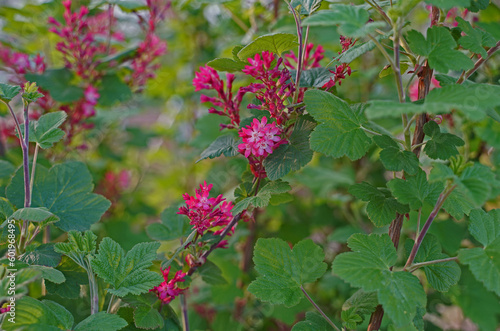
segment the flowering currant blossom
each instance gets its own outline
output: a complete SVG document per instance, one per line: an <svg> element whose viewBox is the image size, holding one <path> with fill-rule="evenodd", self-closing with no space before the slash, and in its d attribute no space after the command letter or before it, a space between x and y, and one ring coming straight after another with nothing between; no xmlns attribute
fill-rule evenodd
<svg viewBox="0 0 500 331"><path fill-rule="evenodd" d="M267 123L267 118L263 117L260 122L258 119L254 118L252 124L247 126L239 131L239 135L242 139L243 143L238 146L239 152L245 156L249 160L251 169L256 177L266 177L266 173L262 164L263 160L279 146L287 141L281 138L282 130L276 126L276 122Z"/></svg>
<svg viewBox="0 0 500 331"><path fill-rule="evenodd" d="M329 89L336 85L337 82L340 87L342 80L346 78L346 73L349 77L351 74L351 69L348 63L342 63L336 66L334 70L330 70L331 73L334 74L334 77L329 79L331 80L325 84L323 88ZM338 53L341 54L353 47L356 41L353 42L352 38L347 38L343 36L340 36L340 42L342 47L342 51Z"/></svg>
<svg viewBox="0 0 500 331"><path fill-rule="evenodd" d="M182 289L178 288L178 284L177 283L185 281L184 277L187 275L181 271L182 270L177 271L173 278L169 282L168 277L171 268L170 265L167 269L163 270L161 269L164 280L161 284L148 291L156 294L163 304L168 304L178 296L183 293L187 289Z"/></svg>
<svg viewBox="0 0 500 331"><path fill-rule="evenodd" d="M235 75L228 73L226 75L227 88L224 90L224 81L219 76L216 70L208 66L200 67L200 71L196 73L193 82L196 91L205 90L216 90L218 97L210 97L206 95L201 95L200 102L209 102L223 110L218 110L212 106L208 112L229 117L230 121L230 124L220 124L221 128L238 128L240 123L239 108L245 92L240 89L234 97L232 93L232 85L235 79Z"/></svg>
<svg viewBox="0 0 500 331"><path fill-rule="evenodd" d="M292 95L295 89L291 81L291 76L287 68L279 69L284 59L278 58L274 67L275 54L265 51L261 54L257 54L252 58L248 59L249 64L242 71L246 74L262 82L260 83L253 83L246 87L241 88L240 91L249 92L253 93L261 103L260 105L250 104L248 108L253 109L266 110L270 112L270 116L276 120L278 125L284 124L289 117L284 104L285 99Z"/></svg>
<svg viewBox="0 0 500 331"><path fill-rule="evenodd" d="M317 46L315 51L311 55L311 52L314 47L314 43L308 43L306 47L304 54L303 65L302 70L309 70L313 68L321 67L320 62L324 57L324 48L320 45ZM290 51L291 52L285 55L284 65L290 69L296 69L297 67L298 60L294 52ZM296 102L303 102L304 94L307 88L300 88L298 97Z"/></svg>
<svg viewBox="0 0 500 331"><path fill-rule="evenodd" d="M209 193L213 186L212 184L207 185L205 181L203 185L200 184L200 189L195 191L195 196L191 196L186 193L182 196L187 205L179 208L178 214L186 215L190 219L190 223L197 231L199 235L203 235L208 230L210 230L216 227L223 227L215 231L214 234L220 234L233 218L232 210L233 206L232 202L228 202L220 195L214 198L209 198Z"/></svg>
<svg viewBox="0 0 500 331"><path fill-rule="evenodd" d="M311 54L314 47L314 43L308 43L306 47L304 54L304 60L302 70L308 70L314 68L321 67L320 62L324 57L324 52L325 52L324 48L320 45L317 46L315 51ZM283 64L290 69L296 69L298 61L297 57L293 51L288 52L290 53L284 55L285 59Z"/></svg>

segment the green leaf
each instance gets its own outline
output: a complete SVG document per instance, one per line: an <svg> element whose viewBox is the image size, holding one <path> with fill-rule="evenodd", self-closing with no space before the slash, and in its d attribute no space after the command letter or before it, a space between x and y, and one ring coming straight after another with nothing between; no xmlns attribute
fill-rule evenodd
<svg viewBox="0 0 500 331"><path fill-rule="evenodd" d="M464 249L460 250L458 255L460 262L468 266L475 278L484 284L487 289L494 292L500 296L500 209L495 209L487 213L482 210L476 210L472 211L470 216L469 231L475 239L479 241L485 248L480 248Z"/></svg>
<svg viewBox="0 0 500 331"><path fill-rule="evenodd" d="M57 253L54 249L55 244L43 244L30 251L28 251L18 259L30 265L41 265L49 267L56 267L60 262L62 257L60 253Z"/></svg>
<svg viewBox="0 0 500 331"><path fill-rule="evenodd" d="M292 329L292 331L312 331L310 330L319 331L333 331L333 328L322 316L315 312L306 312L306 320L296 323Z"/></svg>
<svg viewBox="0 0 500 331"><path fill-rule="evenodd" d="M320 88L330 81L334 76L328 69L321 67L319 68L314 68L307 70L303 70L301 74L299 87L303 88L307 88L314 87ZM295 78L296 70L290 70L291 76Z"/></svg>
<svg viewBox="0 0 500 331"><path fill-rule="evenodd" d="M15 86L2 83L0 83L0 100L6 103L10 102L14 97L18 95L21 89L21 87L19 86Z"/></svg>
<svg viewBox="0 0 500 331"><path fill-rule="evenodd" d="M381 78L395 74L394 73L394 71L391 65L386 65L379 73L379 78ZM410 66L410 63L405 62L401 62L400 65L400 72L403 74L407 71Z"/></svg>
<svg viewBox="0 0 500 331"><path fill-rule="evenodd" d="M474 277L466 268L464 268L462 274L459 285L455 287L450 291L452 302L462 308L464 315L471 319L479 328L479 330L495 330L498 326L498 316L500 313L500 302L497 295L489 291L478 281Z"/></svg>
<svg viewBox="0 0 500 331"><path fill-rule="evenodd" d="M443 185L437 182L431 183L428 182L426 173L420 168L415 176L406 176L406 180L397 178L392 180L387 184L398 201L403 204L409 204L411 210L417 210L423 206L425 202L433 206L443 189Z"/></svg>
<svg viewBox="0 0 500 331"><path fill-rule="evenodd" d="M349 63L364 54L372 50L376 47L375 43L371 40L364 43L357 43L352 47L346 51L342 53L330 62L327 67L334 63ZM383 39L389 38L393 34L390 32L385 35L378 35L374 38L379 42Z"/></svg>
<svg viewBox="0 0 500 331"><path fill-rule="evenodd" d="M60 297L74 300L80 298L81 285L88 285L88 275L86 271L82 270L82 268L68 257L64 256L61 263L57 268L57 270L61 271L64 276L65 280L62 284L56 284L50 281L46 281L45 284L48 293L56 295Z"/></svg>
<svg viewBox="0 0 500 331"><path fill-rule="evenodd" d="M293 131L289 139L289 143L280 146L270 155L264 160L264 165L267 175L270 180L276 180L288 174L289 172L298 170L310 162L313 156L313 152L310 148L309 143L309 136L315 126L315 123L306 117L302 116L297 121L294 126Z"/></svg>
<svg viewBox="0 0 500 331"><path fill-rule="evenodd" d="M466 8L472 12L478 12L479 10L483 10L487 8L489 4L490 1L488 0L471 0L471 5Z"/></svg>
<svg viewBox="0 0 500 331"><path fill-rule="evenodd" d="M300 6L299 14L302 15L310 15L320 7L322 0L293 0L291 1L291 5L294 9L298 6Z"/></svg>
<svg viewBox="0 0 500 331"><path fill-rule="evenodd" d="M435 121L430 121L425 124L423 130L425 134L432 138L427 141L425 146L424 151L430 158L435 159L439 159L446 160L453 156L458 154L457 146L464 146L464 141L460 138L455 135L448 133L441 133L439 125Z"/></svg>
<svg viewBox="0 0 500 331"><path fill-rule="evenodd" d="M326 272L327 265L323 262L324 258L323 250L309 239L297 243L292 250L286 242L280 239L265 239L259 238L255 246L254 255L253 260L255 264L255 268L260 275L248 286L248 291L253 294L262 301L269 302L273 304L285 304L288 308L299 303L303 295L300 287L304 284L314 282Z"/></svg>
<svg viewBox="0 0 500 331"><path fill-rule="evenodd" d="M470 214L469 231L473 237L485 247L491 244L496 238L500 236L500 209L491 210L487 213L482 209L474 209Z"/></svg>
<svg viewBox="0 0 500 331"><path fill-rule="evenodd" d="M226 58L217 58L213 60L208 62L207 65L214 69L218 71L235 72L243 70L247 64L247 63L240 60L237 61L232 59Z"/></svg>
<svg viewBox="0 0 500 331"><path fill-rule="evenodd" d="M37 165L32 197L32 207L45 207L52 213L60 218L60 221L56 223L56 226L65 231L74 230L84 231L89 229L92 224L96 223L110 206L110 202L102 196L91 192L93 188L92 177L86 166L80 162L66 162L66 163L55 165L49 170L41 165ZM16 173L12 179L6 190L8 199L16 206L22 206L24 203L24 181L22 167Z"/></svg>
<svg viewBox="0 0 500 331"><path fill-rule="evenodd" d="M5 331L14 331L26 329L32 330L31 329L34 324L40 329L37 330L46 330L48 331L59 330L59 326L64 327L60 323L59 319L57 318L51 308L50 308L43 303L35 299L28 296L25 296L16 300L15 313L15 323L9 322L8 318L4 318L1 329Z"/></svg>
<svg viewBox="0 0 500 331"><path fill-rule="evenodd" d="M474 126L474 132L483 140L488 144L496 149L500 149L500 125L492 119L488 118Z"/></svg>
<svg viewBox="0 0 500 331"><path fill-rule="evenodd" d="M423 103L402 103L390 101L371 101L366 110L366 114L369 119L374 119L392 117L399 117L403 114L416 113L422 113L441 114L450 112L454 110L461 110L469 120L479 121L485 118L492 109L500 105L500 86L487 84L470 84L468 85L449 85L442 88L434 89L430 91Z"/></svg>
<svg viewBox="0 0 500 331"><path fill-rule="evenodd" d="M128 100L132 97L132 93L129 86L123 82L116 74L107 74L101 78L101 86L98 91L99 95L98 103L102 106L109 107L119 102L123 102Z"/></svg>
<svg viewBox="0 0 500 331"><path fill-rule="evenodd" d="M15 167L9 162L4 160L0 160L0 179L7 178L9 178L15 171Z"/></svg>
<svg viewBox="0 0 500 331"><path fill-rule="evenodd" d="M358 324L362 322L363 320L360 315L356 313L354 308L350 308L346 310L342 310L341 315L341 317L344 322L343 321L343 326L347 329L355 329L357 325Z"/></svg>
<svg viewBox="0 0 500 331"><path fill-rule="evenodd" d="M149 306L144 305L137 307L134 311L134 323L136 327L143 329L155 329L164 327L164 323L163 318L157 309L151 307Z"/></svg>
<svg viewBox="0 0 500 331"><path fill-rule="evenodd" d="M382 150L380 153L380 157L381 161L385 168L389 171L402 171L402 170L411 175L415 175L419 167L419 163L418 159L415 154L409 151L402 150L400 147L393 139L386 135L382 135L380 136L374 136L373 139L375 142Z"/></svg>
<svg viewBox="0 0 500 331"><path fill-rule="evenodd" d="M84 90L71 84L73 77L73 73L68 69L63 68L59 69L51 69L47 70L42 74L33 74L29 73L24 76L28 81L35 82L43 89L49 92L52 98L58 102L67 103L73 102L81 99L84 95Z"/></svg>
<svg viewBox="0 0 500 331"><path fill-rule="evenodd" d="M233 214L237 214L246 209L251 205L258 208L264 207L268 205L272 196L288 192L291 188L289 183L278 180L267 183L263 188L259 190L256 196L248 197L240 201L234 206L232 210Z"/></svg>
<svg viewBox="0 0 500 331"><path fill-rule="evenodd" d="M448 180L452 180L457 186L445 202L443 208L454 217L460 220L464 214L468 215L471 209L482 206L490 196L492 190L492 186L495 182L495 176L489 167L477 163L468 167L458 176L453 173L453 170L443 164L436 163L431 171L429 180L432 181L444 183Z"/></svg>
<svg viewBox="0 0 500 331"><path fill-rule="evenodd" d="M43 207L37 208L27 207L29 208L23 208L19 209L10 216L10 219L27 221L37 223L41 223L38 225L43 226L59 221L59 217L53 214Z"/></svg>
<svg viewBox="0 0 500 331"><path fill-rule="evenodd" d="M294 34L282 33L273 33L275 34L270 34L259 37L243 48L239 51L237 55L240 60L245 61L249 58L253 58L255 54L259 54L265 51L269 51L279 56L281 56L283 52L285 52L298 46L297 38Z"/></svg>
<svg viewBox="0 0 500 331"><path fill-rule="evenodd" d="M378 301L383 305L384 310L397 326L402 326L411 323L417 312L417 307L426 305L426 295L417 277L405 272L391 272L389 268L396 262L397 254L390 237L386 234L380 235L374 234L370 235L354 234L348 239L348 245L353 252L339 254L334 261L332 267L334 273L355 287L360 287L367 292L377 291Z"/></svg>
<svg viewBox="0 0 500 331"><path fill-rule="evenodd" d="M126 255L121 246L110 238L106 237L100 243L98 252L92 262L92 267L96 274L112 286L108 292L117 296L122 297L130 293L137 295L145 292L161 283L163 279L158 273L147 270L152 265L152 261L156 259L156 252L160 245L158 242L142 243L136 244Z"/></svg>
<svg viewBox="0 0 500 331"><path fill-rule="evenodd" d="M162 223L154 223L147 226L146 231L149 237L155 240L165 241L177 239L182 237L186 237L190 232L192 228L187 219L186 216L177 214L179 209L175 207L169 207L162 212L160 216Z"/></svg>
<svg viewBox="0 0 500 331"><path fill-rule="evenodd" d="M304 26L332 26L339 25L338 32L342 35L347 37L358 38L368 35L376 29L384 26L386 24L382 22L368 22L369 18L369 14L368 11L358 6L344 5L333 5L330 10L323 10L307 18L302 22Z"/></svg>
<svg viewBox="0 0 500 331"><path fill-rule="evenodd" d="M433 288L441 292L447 292L450 288L452 286L456 284L460 278L461 273L460 268L455 261L450 261L448 262L440 263L429 265L423 267L427 280ZM414 263L425 262L447 258L450 257L442 252L441 246L437 238L427 233L422 243L415 258ZM413 246L414 241L408 239L406 243L406 251L408 256Z"/></svg>
<svg viewBox="0 0 500 331"><path fill-rule="evenodd" d="M40 272L41 277L45 279L54 283L59 284L63 283L66 279L63 273L60 271L51 267L42 266L38 265L33 265L28 268Z"/></svg>
<svg viewBox="0 0 500 331"><path fill-rule="evenodd" d="M73 230L68 232L68 243L59 243L55 244L55 251L63 254L68 255L72 253L81 253L85 255L93 255L96 250L96 242L97 236L89 230L85 231L83 234L79 232Z"/></svg>
<svg viewBox="0 0 500 331"><path fill-rule="evenodd" d="M349 188L349 192L358 198L364 201L369 201L366 210L368 216L375 226L380 227L389 224L396 217L396 213L405 214L409 212L408 206L402 204L397 201L386 188L377 188L366 182L362 182L354 185Z"/></svg>
<svg viewBox="0 0 500 331"><path fill-rule="evenodd" d="M345 310L353 309L355 313L362 317L368 316L374 312L379 303L377 299L377 292L366 292L360 288L343 304L342 309Z"/></svg>
<svg viewBox="0 0 500 331"><path fill-rule="evenodd" d="M490 47L495 46L496 42L495 38L485 31L477 28L475 30L468 21L466 21L460 17L456 17L455 19L458 23L458 27L467 35L462 35L459 40L459 44L466 49L470 50L472 53L476 53L480 54L484 58L488 57L487 53L484 47Z"/></svg>
<svg viewBox="0 0 500 331"><path fill-rule="evenodd" d="M346 102L330 93L324 91L314 90L306 91L304 100L308 112L320 123L311 134L310 141L311 148L315 151L337 158L346 155L352 160L356 160L365 155L371 144L371 140L365 133L361 127L366 120L352 110Z"/></svg>
<svg viewBox="0 0 500 331"><path fill-rule="evenodd" d="M241 142L241 139L235 139L235 137L231 135L224 135L219 137L207 148L203 151L199 158L196 162L209 158L212 159L221 156L222 154L227 157L235 156L239 154L238 146Z"/></svg>
<svg viewBox="0 0 500 331"><path fill-rule="evenodd" d="M67 117L66 112L62 111L58 111L43 115L36 121L30 121L30 137L29 135L30 142L35 142L39 144L42 149L50 148L53 144L57 142L64 137L65 133L61 129L57 128L64 122Z"/></svg>
<svg viewBox="0 0 500 331"><path fill-rule="evenodd" d="M425 0L426 3L436 6L446 11L454 7L466 7L470 5L470 0Z"/></svg>
<svg viewBox="0 0 500 331"><path fill-rule="evenodd" d="M212 262L207 260L198 270L204 282L205 282L211 285L223 285L227 284L227 283L226 279L222 276L222 272L220 268L215 264Z"/></svg>
<svg viewBox="0 0 500 331"><path fill-rule="evenodd" d="M415 30L408 31L408 41L412 50L417 54L427 57L430 67L445 74L450 70L466 70L472 68L474 64L471 59L461 52L454 49L457 45L450 32L447 28L434 26L427 30L427 39L419 32Z"/></svg>
<svg viewBox="0 0 500 331"><path fill-rule="evenodd" d="M127 326L128 324L125 320L118 316L114 314L109 314L101 311L95 314L91 315L79 323L74 327L74 331L100 331L104 330L109 331L114 331L119 330Z"/></svg>
<svg viewBox="0 0 500 331"><path fill-rule="evenodd" d="M59 304L53 301L49 300L42 300L42 303L49 309L50 309L59 322L59 326L63 326L61 327L66 330L70 330L73 326L74 322L74 318L73 316L66 308Z"/></svg>

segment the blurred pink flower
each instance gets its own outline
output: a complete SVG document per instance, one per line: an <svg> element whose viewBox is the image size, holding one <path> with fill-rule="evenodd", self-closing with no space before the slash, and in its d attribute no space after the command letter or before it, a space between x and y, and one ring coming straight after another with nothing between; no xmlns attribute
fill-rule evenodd
<svg viewBox="0 0 500 331"><path fill-rule="evenodd" d="M415 101L418 100L418 80L415 80L412 84L409 89L409 93L410 99L411 101ZM431 85L429 90L431 90L435 88L440 88L440 84L438 80L433 76L431 80Z"/></svg>

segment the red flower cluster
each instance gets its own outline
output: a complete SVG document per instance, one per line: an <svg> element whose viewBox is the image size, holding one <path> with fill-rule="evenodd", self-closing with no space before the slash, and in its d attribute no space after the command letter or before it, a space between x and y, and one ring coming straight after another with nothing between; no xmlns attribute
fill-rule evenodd
<svg viewBox="0 0 500 331"><path fill-rule="evenodd" d="M76 74L87 81L92 81L96 79L99 74L96 69L100 62L95 59L98 54L102 54L106 52L106 44L96 41L96 30L100 32L100 29L91 29L89 26L89 20L87 16L89 9L83 6L76 12L71 12L71 0L65 0L61 3L66 7L63 15L65 23L64 26L51 16L48 21L52 26L49 30L62 38L62 41L57 43L56 49L63 54L66 67L75 71Z"/></svg>
<svg viewBox="0 0 500 331"><path fill-rule="evenodd" d="M228 202L220 195L214 198L209 198L209 193L213 186L212 184L207 185L205 181L203 185L200 184L200 189L196 191L195 196L191 196L186 193L182 196L187 205L179 208L178 214L186 215L190 219L190 223L197 231L199 235L203 235L208 230L210 230L216 227L224 227L214 232L214 234L218 234L222 232L225 226L229 224L233 217L232 210L233 206L232 202Z"/></svg>
<svg viewBox="0 0 500 331"><path fill-rule="evenodd" d="M333 87L337 83L341 85L342 80L346 78L346 73L349 77L351 74L351 69L348 63L343 63L336 66L334 70L329 71L334 74L334 79L330 78L330 81L323 86L323 88L329 89ZM340 42L342 47L342 51L339 54L343 53L349 49L354 45L356 41L353 42L352 38L347 38L343 36L340 36Z"/></svg>
<svg viewBox="0 0 500 331"><path fill-rule="evenodd" d="M11 310L11 306L7 306L4 308L0 308L0 314L2 314L10 311Z"/></svg>
<svg viewBox="0 0 500 331"><path fill-rule="evenodd" d="M39 53L33 58L31 60L28 54L13 51L6 47L0 44L0 59L5 65L4 69L11 73L10 81L16 84L23 85L26 81L24 77L25 73L33 73L40 74L45 71L46 65L43 57Z"/></svg>
<svg viewBox="0 0 500 331"><path fill-rule="evenodd" d="M257 158L265 158L275 150L280 145L287 142L281 138L282 130L277 127L275 122L267 124L267 118L263 117L259 123L258 119L254 118L252 124L247 126L239 131L239 135L244 142L238 146L240 153L244 154L247 159L251 156Z"/></svg>
<svg viewBox="0 0 500 331"><path fill-rule="evenodd" d="M147 0L147 5L149 9L149 19L146 26L146 35L145 40L140 43L135 57L133 58L131 63L132 73L127 79L131 86L139 89L143 88L148 80L155 77L155 71L160 67L160 63L155 63L154 60L166 53L167 48L167 44L157 36L155 31L157 24L165 19L167 11L170 7L170 2L167 0Z"/></svg>
<svg viewBox="0 0 500 331"><path fill-rule="evenodd" d="M240 123L239 108L244 94L247 93L240 89L234 97L232 93L232 85L235 79L234 75L230 73L226 74L227 87L225 91L224 86L224 82L218 75L217 71L207 65L208 66L200 67L200 71L195 73L195 77L192 81L196 91L205 90L215 90L219 97L210 97L205 95L201 95L200 102L211 102L214 106L222 108L222 110L218 110L212 106L209 110L209 113L217 114L222 116L226 116L230 118L230 124L220 124L221 128L238 128Z"/></svg>
<svg viewBox="0 0 500 331"><path fill-rule="evenodd" d="M284 104L285 99L292 95L295 90L294 86L291 81L291 76L287 68L279 69L283 59L279 58L274 67L275 56L273 53L266 51L261 54L256 54L254 58L248 58L250 65L246 66L242 71L246 74L251 76L257 80L261 81L261 83L253 83L246 87L241 88L242 91L254 93L256 97L261 103L261 105L250 104L248 108L253 109L266 110L270 112L270 116L276 120L278 125L284 124L288 118L288 113Z"/></svg>
<svg viewBox="0 0 500 331"><path fill-rule="evenodd" d="M319 62L324 58L324 54L325 50L321 45L318 45L315 51L311 55L311 52L314 47L314 43L308 43L306 47L304 54L303 70L309 70L309 69L321 67ZM284 65L291 69L296 69L297 67L298 60L294 52L290 50L290 53L285 55ZM307 88L300 88L298 97L296 102L303 102L304 94Z"/></svg>
<svg viewBox="0 0 500 331"><path fill-rule="evenodd" d="M161 300L163 304L168 304L178 296L183 293L187 289L182 289L178 288L178 284L177 283L185 281L184 277L187 275L181 271L182 270L177 271L173 278L170 280L168 280L168 276L171 268L170 265L167 269L163 270L161 269L164 280L161 284L148 291L155 293L160 300Z"/></svg>
<svg viewBox="0 0 500 331"><path fill-rule="evenodd" d="M252 124L247 126L239 131L239 135L242 139L243 143L238 146L239 152L245 156L249 161L251 169L255 176L263 178L267 176L262 163L266 157L270 154L279 146L287 142L281 136L283 132L280 128L276 126L276 122L267 123L267 118L263 117L259 123L258 119L254 118Z"/></svg>
<svg viewBox="0 0 500 331"><path fill-rule="evenodd" d="M314 47L314 43L310 43L306 45L304 55L303 70L306 70L314 68L321 67L320 62L324 57L324 52L325 52L324 48L320 45L317 46L315 51L311 54ZM293 51L290 51L290 53L284 55L285 58L284 63L285 66L291 69L296 69L298 61L297 57Z"/></svg>

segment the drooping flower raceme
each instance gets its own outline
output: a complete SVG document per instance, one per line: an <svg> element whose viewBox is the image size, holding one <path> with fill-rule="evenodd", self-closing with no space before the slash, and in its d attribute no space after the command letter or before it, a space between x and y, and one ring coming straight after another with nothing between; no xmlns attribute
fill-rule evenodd
<svg viewBox="0 0 500 331"><path fill-rule="evenodd" d="M206 95L201 95L200 102L209 102L223 110L219 110L213 107L209 108L209 112L223 116L227 116L230 120L230 124L220 124L221 128L238 128L240 123L239 108L245 92L240 89L234 97L232 93L232 86L236 76L228 72L226 75L227 89L224 88L224 81L219 76L216 70L208 66L200 67L200 71L195 73L195 77L192 81L196 91L205 90L215 90L217 93L217 97L210 97Z"/></svg>
<svg viewBox="0 0 500 331"><path fill-rule="evenodd" d="M173 278L169 281L168 278L171 267L170 266L164 270L161 269L164 280L161 284L148 291L155 293L160 300L161 300L163 304L169 304L176 297L183 293L187 289L180 289L177 283L185 281L184 277L187 275L181 271L182 270L177 271Z"/></svg>
<svg viewBox="0 0 500 331"><path fill-rule="evenodd" d="M229 224L233 217L232 210L233 206L232 202L228 202L222 195L210 198L209 193L213 186L214 185L205 183L202 186L200 183L200 189L195 191L195 196L191 196L186 193L183 195L186 205L179 208L178 214L186 215L190 219L190 223L197 231L199 235L202 235L213 228L222 227L213 232L214 234L218 234L222 232L225 226Z"/></svg>
<svg viewBox="0 0 500 331"><path fill-rule="evenodd" d="M313 42L306 45L303 59L303 63L302 70L308 70L321 67L320 62L324 57L324 48L320 45L317 46L315 51L312 53L314 46ZM284 55L284 64L287 68L292 69L297 69L297 65L298 61L297 57L293 51L288 52L290 53ZM304 94L307 88L300 88L299 91L297 102L302 102L304 98Z"/></svg>
<svg viewBox="0 0 500 331"><path fill-rule="evenodd" d="M280 69L283 59L281 58L275 59L275 54L265 51L260 54L256 54L253 58L248 58L249 64L242 71L246 74L260 81L260 83L253 83L246 87L241 88L241 91L253 93L261 103L261 105L249 104L248 108L253 109L266 110L270 112L270 116L275 119L279 125L284 124L288 118L288 112L286 111L285 100L293 94L295 90L294 86L291 81L291 75L287 68ZM276 59L276 65L272 64Z"/></svg>
<svg viewBox="0 0 500 331"><path fill-rule="evenodd" d="M239 152L245 156L249 161L251 170L256 177L267 177L262 163L266 157L274 151L279 146L286 143L286 140L281 137L283 131L275 124L277 122L267 123L267 118L263 117L260 121L255 118L252 123L239 131L239 135L242 139L243 142L238 146Z"/></svg>
<svg viewBox="0 0 500 331"><path fill-rule="evenodd" d="M340 63L342 64L336 65L335 69L329 71L335 76L329 79L331 80L325 84L323 88L329 89L337 84L337 82L340 87L342 80L346 78L346 75L351 76L351 69L348 63ZM339 53L340 54L344 53L352 47L353 47L356 41L351 38L347 38L343 36L340 36L340 42L342 49Z"/></svg>

